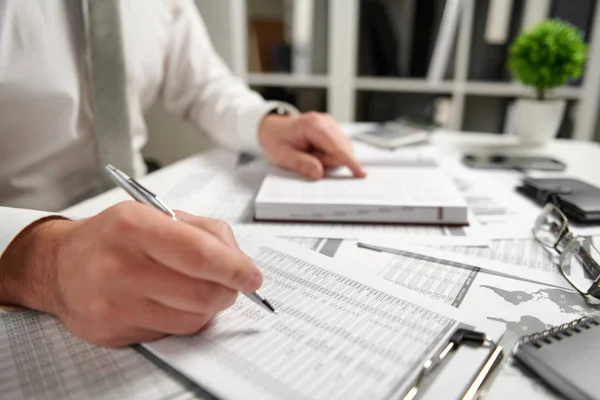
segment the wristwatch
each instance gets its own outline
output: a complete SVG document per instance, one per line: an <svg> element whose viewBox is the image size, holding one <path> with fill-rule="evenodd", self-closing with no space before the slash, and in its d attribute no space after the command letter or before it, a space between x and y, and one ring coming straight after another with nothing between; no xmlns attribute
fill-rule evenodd
<svg viewBox="0 0 600 400"><path fill-rule="evenodd" d="M281 106L278 106L274 108L274 109L267 113L267 115L278 115L282 116L291 115L291 114L285 107Z"/></svg>

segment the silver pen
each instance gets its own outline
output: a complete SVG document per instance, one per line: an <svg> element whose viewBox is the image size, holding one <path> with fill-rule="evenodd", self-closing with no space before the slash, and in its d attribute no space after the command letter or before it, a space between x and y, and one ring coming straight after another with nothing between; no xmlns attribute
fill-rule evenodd
<svg viewBox="0 0 600 400"><path fill-rule="evenodd" d="M178 220L174 212L164 201L123 172L109 164L105 168L113 180L132 197L139 202L152 206L171 217L174 221ZM251 300L272 313L276 313L274 307L270 304L266 298L257 291L252 293L241 292Z"/></svg>

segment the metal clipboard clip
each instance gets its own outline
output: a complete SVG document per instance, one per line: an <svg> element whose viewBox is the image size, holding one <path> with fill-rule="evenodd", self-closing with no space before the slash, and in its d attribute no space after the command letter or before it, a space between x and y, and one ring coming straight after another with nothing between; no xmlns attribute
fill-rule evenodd
<svg viewBox="0 0 600 400"><path fill-rule="evenodd" d="M464 400L468 400L477 398L485 382L502 359L503 355L502 347L497 344L489 337L483 333L473 331L465 329L457 329L450 338L448 344L435 356L424 362L415 383L409 390L403 398L403 400L411 400L415 399L421 389L424 382L429 375L441 364L445 361L448 354L459 349L461 345L467 345L477 347L486 347L491 350L464 394L460 398Z"/></svg>

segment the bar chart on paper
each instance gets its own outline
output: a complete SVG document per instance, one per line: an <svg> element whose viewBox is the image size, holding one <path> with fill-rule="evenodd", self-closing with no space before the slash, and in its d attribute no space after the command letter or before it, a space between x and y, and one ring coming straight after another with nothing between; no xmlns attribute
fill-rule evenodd
<svg viewBox="0 0 600 400"><path fill-rule="evenodd" d="M400 255L375 252L357 247L354 241L321 238L317 239L299 238L287 238L299 245L333 258L352 260L362 265L377 276L409 290L426 296L452 306L458 308L471 287L479 271L475 268L435 261L416 255Z"/></svg>
<svg viewBox="0 0 600 400"><path fill-rule="evenodd" d="M285 238L329 257L352 260L359 263L367 270L387 280L421 294L468 312L479 313L482 304L486 304L486 313L490 320L499 321L507 324L507 329L518 335L536 332L574 319L582 315L598 315L599 311L589 307L581 296L574 291L562 288L545 286L526 281L493 275L454 262L442 263L417 254L406 255L382 253L356 247L355 241L332 239ZM516 245L511 240L493 241L491 249L449 246L446 250L450 250L463 255L476 256L483 261L487 259L513 263L521 268L549 272L554 269L551 255L535 243L526 241Z"/></svg>

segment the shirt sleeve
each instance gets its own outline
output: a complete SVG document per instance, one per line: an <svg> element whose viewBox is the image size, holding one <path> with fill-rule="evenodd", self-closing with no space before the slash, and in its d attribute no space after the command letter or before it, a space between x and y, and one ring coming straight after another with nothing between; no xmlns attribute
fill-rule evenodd
<svg viewBox="0 0 600 400"><path fill-rule="evenodd" d="M203 21L195 5L192 0L180 0L171 2L172 21L170 42L166 55L164 80L162 90L162 96L165 108L191 121L212 137L220 144L233 150L257 153L261 151L257 136L260 123L266 114L278 107L282 107L292 114L298 114L297 109L287 103L267 102L257 93L249 89L243 81L232 74L224 62L214 49Z"/></svg>
<svg viewBox="0 0 600 400"><path fill-rule="evenodd" d="M36 220L52 215L50 213L39 211L4 207L0 207L0 259L6 249L12 241L22 230Z"/></svg>
<svg viewBox="0 0 600 400"><path fill-rule="evenodd" d="M50 215L49 213L39 211L4 207L0 207L0 258L13 240L21 231L35 221ZM0 305L0 314L7 312L14 312L21 311L23 310L15 307L8 307Z"/></svg>

